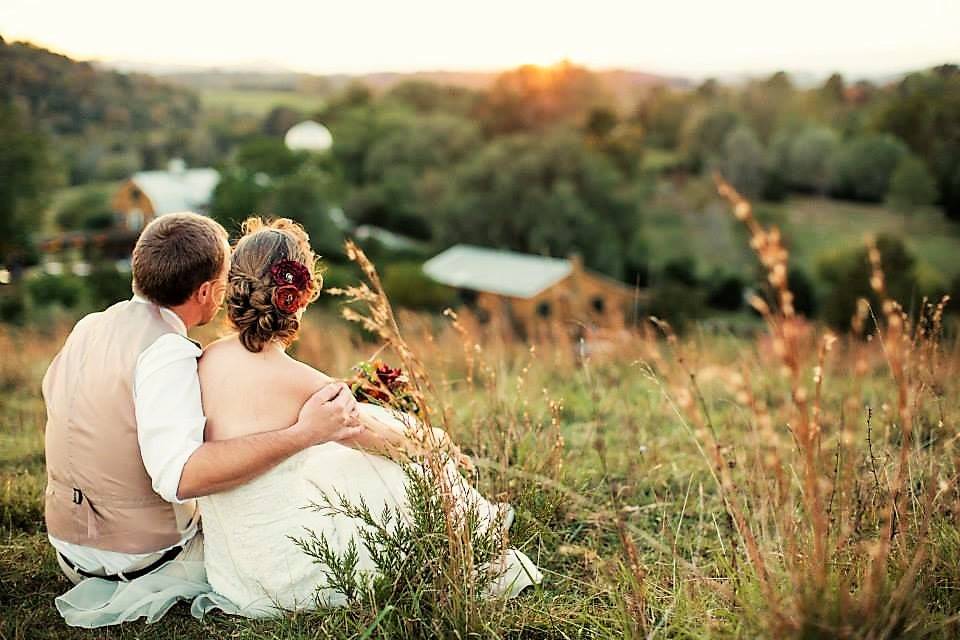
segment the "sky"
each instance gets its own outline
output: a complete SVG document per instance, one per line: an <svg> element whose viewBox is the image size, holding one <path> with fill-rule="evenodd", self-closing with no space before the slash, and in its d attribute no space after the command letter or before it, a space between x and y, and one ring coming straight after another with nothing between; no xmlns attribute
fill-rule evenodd
<svg viewBox="0 0 960 640"><path fill-rule="evenodd" d="M457 0L273 0L255 3L244 0L1 0L0 33L6 40L27 40L80 59L192 66L268 66L314 73L356 73L425 70L498 70L527 63L550 64L565 59L594 68L622 68L689 76L764 72L779 69L811 73L883 74L960 61L960 0L633 0L475 0L468 2Z"/></svg>

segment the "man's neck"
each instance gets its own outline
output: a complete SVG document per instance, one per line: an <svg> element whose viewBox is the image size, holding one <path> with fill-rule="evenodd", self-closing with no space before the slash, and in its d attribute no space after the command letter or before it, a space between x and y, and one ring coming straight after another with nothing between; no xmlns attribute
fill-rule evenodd
<svg viewBox="0 0 960 640"><path fill-rule="evenodd" d="M178 306L167 307L179 317L188 331L199 324L202 318L201 311L196 308L196 304L186 303Z"/></svg>

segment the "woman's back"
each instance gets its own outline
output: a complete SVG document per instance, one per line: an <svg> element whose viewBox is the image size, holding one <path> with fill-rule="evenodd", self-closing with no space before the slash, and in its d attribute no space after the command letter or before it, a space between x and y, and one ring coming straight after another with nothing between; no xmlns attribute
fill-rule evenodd
<svg viewBox="0 0 960 640"><path fill-rule="evenodd" d="M235 335L220 340L208 346L199 362L199 373L204 413L207 419L205 437L206 441L228 439L265 431L279 430L294 424L305 401L328 380L326 376L286 355L280 346L268 345L260 353L253 353L244 348Z"/></svg>

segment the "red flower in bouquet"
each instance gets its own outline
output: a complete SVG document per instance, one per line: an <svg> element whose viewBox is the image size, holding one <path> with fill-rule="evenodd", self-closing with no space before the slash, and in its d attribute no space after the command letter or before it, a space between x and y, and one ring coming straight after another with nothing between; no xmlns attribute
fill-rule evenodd
<svg viewBox="0 0 960 640"><path fill-rule="evenodd" d="M408 379L401 369L391 367L382 361L378 360L372 362L368 361L362 362L354 367L355 374L348 382L354 394L359 401L372 403L409 413L417 413L419 408Z"/></svg>
<svg viewBox="0 0 960 640"><path fill-rule="evenodd" d="M384 362L378 362L376 369L376 374L380 381L392 391L398 388L402 383L407 382L400 368L392 368Z"/></svg>

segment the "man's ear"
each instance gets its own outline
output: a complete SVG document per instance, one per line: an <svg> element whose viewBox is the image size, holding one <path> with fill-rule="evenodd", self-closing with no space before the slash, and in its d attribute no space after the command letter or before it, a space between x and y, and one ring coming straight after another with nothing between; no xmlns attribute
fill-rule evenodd
<svg viewBox="0 0 960 640"><path fill-rule="evenodd" d="M193 296L198 303L204 304L209 299L212 294L212 288L213 284L212 281L205 281L198 287Z"/></svg>

